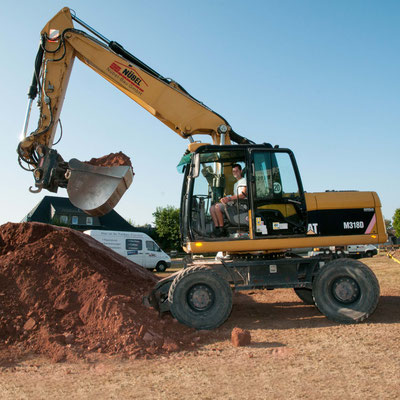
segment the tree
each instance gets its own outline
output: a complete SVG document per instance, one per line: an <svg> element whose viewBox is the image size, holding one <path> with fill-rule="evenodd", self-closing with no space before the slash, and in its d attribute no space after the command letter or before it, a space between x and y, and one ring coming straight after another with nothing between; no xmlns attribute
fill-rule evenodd
<svg viewBox="0 0 400 400"><path fill-rule="evenodd" d="M386 219L386 217L384 220L387 232L391 231L392 229L393 231L393 227L392 222L390 219Z"/></svg>
<svg viewBox="0 0 400 400"><path fill-rule="evenodd" d="M397 208L393 217L393 229L394 227L396 237L400 237L400 208Z"/></svg>
<svg viewBox="0 0 400 400"><path fill-rule="evenodd" d="M161 240L160 246L168 250L180 250L180 233L179 216L180 212L179 209L172 206L168 206L166 207L157 207L156 211L153 214L155 221L156 231L158 235Z"/></svg>

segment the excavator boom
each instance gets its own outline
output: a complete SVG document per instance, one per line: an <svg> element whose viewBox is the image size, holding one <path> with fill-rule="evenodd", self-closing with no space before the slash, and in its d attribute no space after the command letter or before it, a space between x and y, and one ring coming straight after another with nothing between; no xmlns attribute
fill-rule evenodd
<svg viewBox="0 0 400 400"><path fill-rule="evenodd" d="M71 168L71 162L67 163L52 148L57 127L75 57L88 66L183 138L193 141L193 135L210 135L213 144L244 143L251 143L233 131L226 120L193 97L175 81L165 78L127 51L117 42L109 40L71 13L70 8L64 8L53 17L42 30L40 46L36 57L34 75L28 96L29 100L27 114L24 125L24 138L18 146L18 153L21 160L29 164L33 170L37 192L44 188L55 192L60 187L66 187L72 203L92 215L99 215L111 210L132 182L133 174L128 169L118 169L119 175L115 170L86 168L82 162L79 171L75 168ZM37 94L40 113L38 128L28 136L26 136L31 105ZM74 27L73 20L91 32L94 36ZM94 189L98 186L104 186L106 190ZM113 200L107 199L106 192Z"/></svg>

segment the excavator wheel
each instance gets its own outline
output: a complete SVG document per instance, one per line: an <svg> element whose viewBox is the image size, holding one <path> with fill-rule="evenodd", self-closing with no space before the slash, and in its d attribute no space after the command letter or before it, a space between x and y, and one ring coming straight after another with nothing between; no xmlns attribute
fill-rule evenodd
<svg viewBox="0 0 400 400"><path fill-rule="evenodd" d="M311 289L303 288L295 288L294 290L297 296L307 305L315 305Z"/></svg>
<svg viewBox="0 0 400 400"><path fill-rule="evenodd" d="M169 290L168 298L172 315L181 323L199 330L207 329L208 330L216 328L225 322L231 313L232 305L232 291L228 282L222 277L210 269L204 266L195 266L183 270L175 278Z"/></svg>
<svg viewBox="0 0 400 400"><path fill-rule="evenodd" d="M330 320L341 323L356 323L361 322L368 318L375 310L379 300L380 290L378 281L374 273L366 265L359 261L351 259L343 258L328 262L320 271L314 281L312 291L315 303L319 310Z"/></svg>

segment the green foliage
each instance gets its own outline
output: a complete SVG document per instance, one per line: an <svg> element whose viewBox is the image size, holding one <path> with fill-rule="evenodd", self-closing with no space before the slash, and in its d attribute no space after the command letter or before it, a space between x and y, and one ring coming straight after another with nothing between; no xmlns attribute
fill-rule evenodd
<svg viewBox="0 0 400 400"><path fill-rule="evenodd" d="M155 220L156 232L160 239L158 244L165 250L180 250L180 236L179 213L180 213L179 209L172 206L168 206L166 207L157 207L156 211L153 214Z"/></svg>
<svg viewBox="0 0 400 400"><path fill-rule="evenodd" d="M393 229L394 227L396 237L400 237L400 208L397 208L393 217Z"/></svg>
<svg viewBox="0 0 400 400"><path fill-rule="evenodd" d="M51 219L50 224L57 226L64 227L72 228L71 227L71 225L67 223L61 222L59 217L57 216L56 216Z"/></svg>
<svg viewBox="0 0 400 400"><path fill-rule="evenodd" d="M390 219L386 219L386 217L384 220L386 228L386 229L388 232L393 229L392 221Z"/></svg>

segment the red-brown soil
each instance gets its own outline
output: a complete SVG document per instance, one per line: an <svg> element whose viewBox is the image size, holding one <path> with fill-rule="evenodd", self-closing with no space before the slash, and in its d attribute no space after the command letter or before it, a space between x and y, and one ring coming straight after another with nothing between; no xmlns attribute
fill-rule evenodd
<svg viewBox="0 0 400 400"><path fill-rule="evenodd" d="M40 223L8 223L0 227L0 350L2 354L33 352L46 355L55 361L85 358L92 352L121 355L132 358L150 356L193 347L198 335L195 331L179 324L168 315L161 319L155 310L146 308L142 304L142 298L154 285L158 279L152 273L120 256L87 235L73 230Z"/></svg>
<svg viewBox="0 0 400 400"><path fill-rule="evenodd" d="M117 152L119 153L111 153L107 155L103 156L99 158L93 158L90 160L85 162L85 163L96 166L112 167L113 166L131 166L132 168L132 164L130 158L122 152Z"/></svg>

